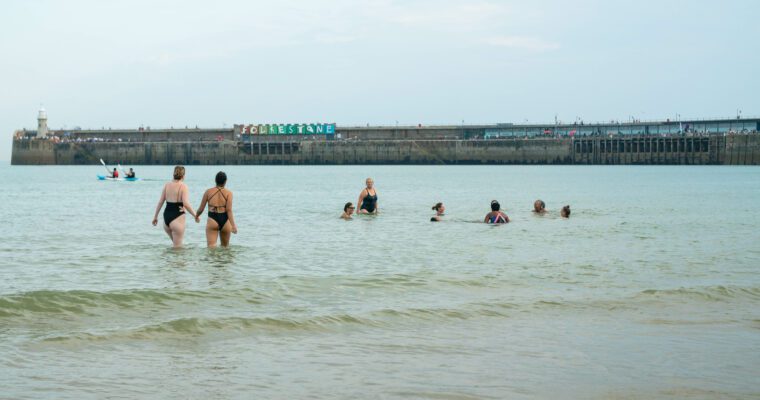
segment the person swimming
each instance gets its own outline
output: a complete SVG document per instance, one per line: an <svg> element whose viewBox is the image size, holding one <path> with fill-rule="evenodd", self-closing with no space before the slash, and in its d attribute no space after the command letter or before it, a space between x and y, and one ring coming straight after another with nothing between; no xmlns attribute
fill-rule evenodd
<svg viewBox="0 0 760 400"><path fill-rule="evenodd" d="M165 184L157 206L152 223L155 227L158 222L158 214L165 201L166 205L163 214L164 224L163 228L173 243L173 247L177 248L182 246L185 229L185 209L194 217L197 217L188 200L189 196L188 186L184 183L185 169L183 166L175 166L173 174L173 180Z"/></svg>
<svg viewBox="0 0 760 400"><path fill-rule="evenodd" d="M357 204L361 205L360 206L359 210L356 211L357 214L378 214L377 200L378 200L377 192L374 188L374 182L372 178L367 178L365 182L367 187L361 191Z"/></svg>
<svg viewBox="0 0 760 400"><path fill-rule="evenodd" d="M230 236L238 232L233 213L233 193L225 188L227 177L225 173L221 171L216 174L215 180L216 186L205 191L200 204L195 218L196 222L200 222L200 217L207 203L209 208L206 230L207 246L212 248L217 246L217 236L221 241L221 245L225 247L229 246Z"/></svg>
<svg viewBox="0 0 760 400"><path fill-rule="evenodd" d="M347 202L344 206L342 215L339 217L345 220L350 220L352 219L352 215L355 209L355 208L351 202Z"/></svg>
<svg viewBox="0 0 760 400"><path fill-rule="evenodd" d="M491 209L492 211L485 215L484 223L495 224L509 223L510 221L507 215L500 211L500 205L496 199L491 202Z"/></svg>
<svg viewBox="0 0 760 400"><path fill-rule="evenodd" d="M533 213L544 215L547 212L545 208L545 202L539 199L535 201L533 207L534 205Z"/></svg>
<svg viewBox="0 0 760 400"><path fill-rule="evenodd" d="M561 217L565 218L569 218L571 213L570 207L569 205L565 205L561 210Z"/></svg>
<svg viewBox="0 0 760 400"><path fill-rule="evenodd" d="M436 211L436 215L432 217L431 217L430 221L433 222L437 222L442 221L442 217L444 216L445 208L445 207L442 202L437 202L432 208L432 210Z"/></svg>

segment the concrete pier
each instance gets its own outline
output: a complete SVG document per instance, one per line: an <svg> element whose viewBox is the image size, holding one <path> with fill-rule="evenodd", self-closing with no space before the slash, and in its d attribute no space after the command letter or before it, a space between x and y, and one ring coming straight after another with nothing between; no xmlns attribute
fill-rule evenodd
<svg viewBox="0 0 760 400"><path fill-rule="evenodd" d="M100 158L129 165L221 165L346 164L578 164L605 165L628 164L665 165L760 165L760 134L734 134L725 136L666 137L656 136L562 138L459 139L313 140L288 140L284 137L259 137L254 141L244 142L226 139L214 141L130 142L69 142L57 143L51 140L14 140L11 164L17 165L77 165L98 164ZM446 136L446 132L439 131L430 134Z"/></svg>

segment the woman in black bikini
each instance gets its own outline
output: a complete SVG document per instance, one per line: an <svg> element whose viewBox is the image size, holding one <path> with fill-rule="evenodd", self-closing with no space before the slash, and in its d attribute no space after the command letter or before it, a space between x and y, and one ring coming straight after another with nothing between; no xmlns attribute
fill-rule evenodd
<svg viewBox="0 0 760 400"><path fill-rule="evenodd" d="M233 193L225 188L227 177L224 172L218 172L215 179L216 186L207 190L204 194L196 216L196 222L200 222L200 217L207 203L209 207L208 218L206 228L207 247L216 247L217 241L217 237L220 237L222 246L226 248L229 244L231 233L237 234L237 227L235 223L232 207L233 203Z"/></svg>
<svg viewBox="0 0 760 400"><path fill-rule="evenodd" d="M196 216L188 200L189 194L187 185L183 182L185 173L185 168L181 166L175 166L173 176L173 181L166 183L162 191L160 199L156 208L152 223L155 227L158 222L158 214L165 201L167 203L163 213L164 225L164 230L171 239L175 248L178 248L182 246L185 227L185 209L194 217Z"/></svg>
<svg viewBox="0 0 760 400"><path fill-rule="evenodd" d="M358 210L356 210L356 214L377 214L378 212L377 202L378 198L376 190L374 188L374 182L372 178L366 178L366 188L362 190L359 196L358 202L357 202L360 206Z"/></svg>

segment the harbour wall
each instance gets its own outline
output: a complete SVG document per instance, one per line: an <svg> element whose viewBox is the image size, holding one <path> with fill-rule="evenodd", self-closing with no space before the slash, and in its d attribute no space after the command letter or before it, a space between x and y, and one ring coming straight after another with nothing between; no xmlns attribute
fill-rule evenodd
<svg viewBox="0 0 760 400"><path fill-rule="evenodd" d="M328 140L270 141L262 140L242 142L232 140L173 142L72 142L58 143L48 140L14 140L11 164L17 165L79 165L98 164L100 158L112 163L135 165L269 165L292 164L572 164L727 165L760 165L760 134L738 134L727 136L692 137L630 137L610 138L606 137L473 140L432 139L428 140Z"/></svg>

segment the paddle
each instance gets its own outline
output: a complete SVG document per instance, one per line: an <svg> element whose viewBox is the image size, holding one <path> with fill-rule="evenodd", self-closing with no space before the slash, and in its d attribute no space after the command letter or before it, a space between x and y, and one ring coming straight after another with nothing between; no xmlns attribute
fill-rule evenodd
<svg viewBox="0 0 760 400"><path fill-rule="evenodd" d="M100 162L104 167L106 169L107 173L106 177L114 177L110 174L112 174L111 170L109 170L106 164L103 160L101 157Z"/></svg>
<svg viewBox="0 0 760 400"><path fill-rule="evenodd" d="M127 178L127 174L126 172L120 164L121 163L117 164L119 169L121 172L123 177L126 178Z"/></svg>

